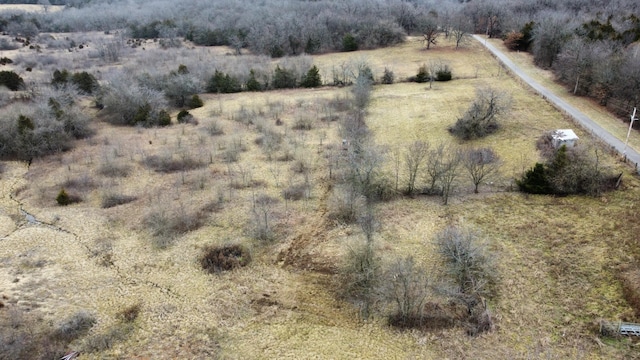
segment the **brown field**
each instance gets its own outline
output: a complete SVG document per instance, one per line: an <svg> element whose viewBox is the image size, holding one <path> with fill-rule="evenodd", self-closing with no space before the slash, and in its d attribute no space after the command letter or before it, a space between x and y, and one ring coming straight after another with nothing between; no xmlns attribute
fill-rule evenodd
<svg viewBox="0 0 640 360"><path fill-rule="evenodd" d="M640 191L638 178L608 153L602 161L625 175L622 188L597 198L529 196L514 192L514 179L539 159L534 142L545 131L558 128L574 128L584 144L599 145L542 99L507 75L481 45L473 42L458 50L445 41L426 52L419 41L412 40L393 48L312 57L325 79L337 65L366 61L378 77L387 66L401 79L414 75L419 65L435 57L450 64L455 79L447 83L376 85L366 119L378 145L388 148L387 176L392 178L391 153L416 139L459 144L446 130L473 100L477 87L492 85L513 96L513 112L499 132L469 145L493 147L505 162L500 177L473 195L471 183L463 178L447 207L436 197L400 198L377 206L381 227L375 238L383 262L409 254L435 274L440 261L433 248L433 236L447 224L460 224L479 230L498 259L499 296L488 303L497 325L492 332L470 338L461 327L428 332L402 331L389 327L381 314L363 322L355 306L339 298L340 284L337 275L349 245L363 237L358 226L335 223L326 216L330 200L328 158L342 147L337 122L322 120L334 114L330 104L349 95L349 88L324 88L224 95L204 94L205 107L191 111L199 123L155 129L114 127L101 121L97 112L95 137L81 141L73 151L34 161L30 167L20 162L8 162L0 180L0 295L4 307L35 313L54 324L83 308L96 315L97 322L86 337L73 343L71 349L86 349L91 340L108 334L118 326L118 313L137 303L142 308L131 332L102 350L81 355L80 359L260 358L271 359L608 359L637 357L637 347L631 340L599 338L598 319L636 321L633 309L624 300L619 271L637 262L639 226L634 223ZM213 276L200 269L199 259L206 245L242 244L250 250L253 260L249 266ZM168 214L165 220L187 214L202 219L202 226L161 245L144 221L153 214ZM274 241L254 241L248 233L253 198L263 193L279 199L273 207ZM144 165L152 155L200 163L195 169L162 174ZM310 168L310 198L296 201L282 199L282 189L306 180L295 168L301 164ZM283 135L283 143L271 156L258 145L265 128ZM83 198L83 202L65 207L56 206L55 198L62 185ZM100 204L107 193L136 197L129 203L105 209ZM127 177L107 177L99 171L105 165L130 168ZM292 130L292 125L301 120L310 121L312 130ZM215 123L225 134L212 136L206 130ZM41 224L29 223L21 209L33 215ZM224 161L234 149L239 161ZM292 161L278 161L287 155Z"/></svg>

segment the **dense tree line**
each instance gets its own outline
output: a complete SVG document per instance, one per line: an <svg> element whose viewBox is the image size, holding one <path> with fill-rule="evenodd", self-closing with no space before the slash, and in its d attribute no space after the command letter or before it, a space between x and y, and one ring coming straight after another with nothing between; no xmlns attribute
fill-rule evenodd
<svg viewBox="0 0 640 360"><path fill-rule="evenodd" d="M512 14L506 13L502 16L509 19L509 27L503 26L494 35L502 36L510 49L531 52L537 65L543 68L551 69L559 80L574 94L596 98L599 102L620 115L628 115L634 106L640 105L640 58L638 54L638 42L640 38L640 6L637 2L611 1L597 4L588 2L573 1L558 3L553 6L541 7L533 5L529 7L512 7Z"/></svg>
<svg viewBox="0 0 640 360"><path fill-rule="evenodd" d="M407 34L423 36L427 48L436 46L440 38L451 36L459 43L466 33L473 32L503 38L513 50L531 51L538 66L552 69L566 86L577 95L592 96L621 114L638 105L640 91L640 62L637 55L637 42L640 38L640 2L629 0L612 0L596 2L591 0L550 1L505 0L465 1L402 0L376 1L354 0L340 2L324 0L316 1L272 0L255 3L227 0L221 1L187 0L178 6L170 0L148 0L142 5L122 0L101 1L85 0L67 0L65 11L34 14L7 12L0 15L0 31L30 38L43 31L56 32L99 30L106 31L126 29L127 35L136 38L183 38L200 45L229 45L239 54L245 51L277 57L335 51L350 51L391 45L402 41Z"/></svg>

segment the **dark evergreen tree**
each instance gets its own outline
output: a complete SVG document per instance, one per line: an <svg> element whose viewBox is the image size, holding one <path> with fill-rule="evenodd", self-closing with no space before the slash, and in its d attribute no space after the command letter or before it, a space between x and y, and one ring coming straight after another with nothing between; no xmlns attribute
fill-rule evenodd
<svg viewBox="0 0 640 360"><path fill-rule="evenodd" d="M292 71L287 70L286 68L282 68L278 65L275 70L274 73L273 83L272 84L274 89L294 88L298 85L295 77Z"/></svg>
<svg viewBox="0 0 640 360"><path fill-rule="evenodd" d="M14 91L18 90L24 86L24 82L22 78L16 73L12 71L0 71L0 86L6 86L9 90Z"/></svg>
<svg viewBox="0 0 640 360"><path fill-rule="evenodd" d="M314 65L308 71L306 75L303 79L301 83L302 88L303 87L308 88L318 87L322 85L322 81L319 72L318 68Z"/></svg>
<svg viewBox="0 0 640 360"><path fill-rule="evenodd" d="M348 33L346 34L345 34L342 40L343 50L343 51L348 52L353 51L357 51L359 46L358 47L358 43L356 39L352 34Z"/></svg>
<svg viewBox="0 0 640 360"><path fill-rule="evenodd" d="M265 87L256 79L256 75L254 70L252 68L250 71L249 77L245 85L247 91L262 91Z"/></svg>

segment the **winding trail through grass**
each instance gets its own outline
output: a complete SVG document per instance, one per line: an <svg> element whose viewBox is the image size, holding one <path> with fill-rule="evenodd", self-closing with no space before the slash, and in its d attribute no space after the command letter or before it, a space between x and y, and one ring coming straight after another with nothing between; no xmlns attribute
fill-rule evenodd
<svg viewBox="0 0 640 360"><path fill-rule="evenodd" d="M521 69L510 59L502 52L480 35L473 35L474 38L482 44L502 63L515 75L519 77L545 99L561 111L570 116L593 135L601 140L619 153L624 156L633 164L637 170L640 163L640 154L634 149L629 146L625 146L625 142L612 134L606 130L582 112L536 81Z"/></svg>

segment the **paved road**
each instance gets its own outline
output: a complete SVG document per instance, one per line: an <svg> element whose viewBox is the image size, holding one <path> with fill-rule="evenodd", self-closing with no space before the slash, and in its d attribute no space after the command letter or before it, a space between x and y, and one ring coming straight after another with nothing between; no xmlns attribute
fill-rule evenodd
<svg viewBox="0 0 640 360"><path fill-rule="evenodd" d="M568 114L586 129L616 150L621 155L625 149L624 140L619 139L604 129L583 113L541 85L526 74L512 61L493 45L486 41L484 37L477 35L472 36L490 50L511 72L519 77L537 92L560 110ZM631 147L626 147L626 156L628 161L635 165L637 170L640 161L640 154Z"/></svg>

